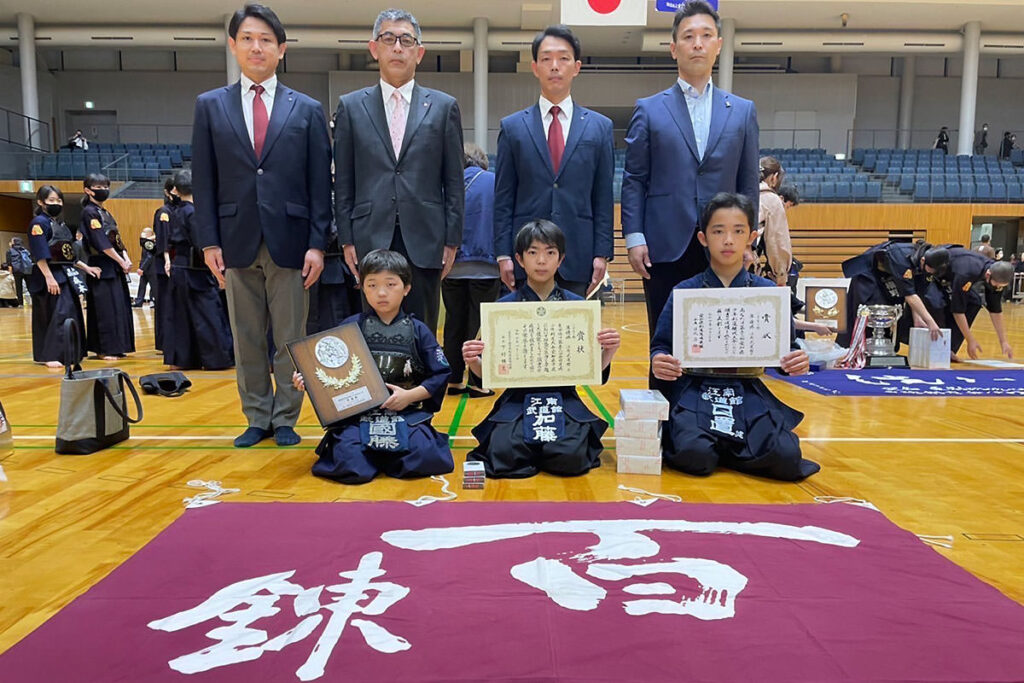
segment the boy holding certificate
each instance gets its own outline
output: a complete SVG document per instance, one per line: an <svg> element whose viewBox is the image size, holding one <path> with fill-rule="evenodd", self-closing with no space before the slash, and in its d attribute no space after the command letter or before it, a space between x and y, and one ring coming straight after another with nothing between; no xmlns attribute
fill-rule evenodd
<svg viewBox="0 0 1024 683"><path fill-rule="evenodd" d="M608 425L589 411L579 397L575 386L533 389L506 389L496 402L490 414L472 430L480 445L467 455L467 460L483 462L487 476L495 478L521 478L533 476L542 471L561 476L579 476L600 465L601 438ZM526 272L527 282L513 293L501 298L498 302L581 301L581 297L557 285L554 277L565 256L565 236L558 226L548 220L537 219L524 224L515 238L515 259ZM620 336L616 329L601 329L596 340L602 351L603 383L608 381L611 360L620 344ZM471 339L463 344L463 359L474 373L482 375L481 358L485 342Z"/></svg>
<svg viewBox="0 0 1024 683"><path fill-rule="evenodd" d="M403 254L382 249L369 252L359 264L360 286L372 311L351 316L342 323L357 322L375 362L392 395L378 408L351 418L326 432L315 452L319 457L312 470L314 474L349 484L360 484L370 481L380 472L396 478L411 478L452 473L454 464L447 436L439 434L431 425L431 418L441 407L450 373L449 365L434 335L425 324L402 311L402 302L410 290L411 268ZM301 391L305 388L303 375L295 372L292 383Z"/></svg>
<svg viewBox="0 0 1024 683"><path fill-rule="evenodd" d="M819 464L802 458L798 437L792 432L804 415L780 402L759 379L764 368L683 368L679 360L673 356L673 301L670 297L660 316L651 344L652 372L656 378L669 383L670 418L663 438L663 460L669 466L693 475L710 475L719 464L743 472L788 481L799 480L819 471ZM698 238L708 251L710 265L703 273L677 284L674 290L711 288L774 287L775 283L749 273L743 266L744 253L752 241L755 213L749 198L735 193L719 193L712 198L703 210ZM810 369L806 351L794 350L783 356L780 363L782 371L792 375L804 374Z"/></svg>

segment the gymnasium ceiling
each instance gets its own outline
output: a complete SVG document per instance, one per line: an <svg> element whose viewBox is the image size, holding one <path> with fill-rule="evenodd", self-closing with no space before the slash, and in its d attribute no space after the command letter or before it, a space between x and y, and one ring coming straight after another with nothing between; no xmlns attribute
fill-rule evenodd
<svg viewBox="0 0 1024 683"><path fill-rule="evenodd" d="M769 29L780 30L840 30L840 14L849 13L848 30L956 31L969 21L981 20L983 32L1024 32L1024 0L721 0L722 15L735 19L739 30ZM18 12L33 14L39 25L84 23L100 25L223 25L225 15L241 5L241 0L176 0L164 3L117 0L84 4L78 0L5 0L0 8L0 25L14 26ZM475 16L486 16L492 28L535 30L559 20L559 0L401 0L397 4L415 13L428 33L431 27L467 28ZM287 26L370 26L382 4L348 0L321 2L308 0L267 0ZM589 53L630 54L640 51L642 28L588 28L579 31ZM671 14L655 12L653 0L648 0L648 28L671 27Z"/></svg>

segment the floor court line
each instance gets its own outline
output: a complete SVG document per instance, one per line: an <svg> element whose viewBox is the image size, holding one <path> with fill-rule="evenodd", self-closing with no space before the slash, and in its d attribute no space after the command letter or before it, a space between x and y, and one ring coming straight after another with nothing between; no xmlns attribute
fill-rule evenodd
<svg viewBox="0 0 1024 683"><path fill-rule="evenodd" d="M801 437L801 442L818 443L887 443L891 442L902 443L977 443L981 444L1018 443L1024 443L1024 437L990 438L924 437L920 438L908 437ZM195 441L218 440L233 440L235 436L221 435L200 435L192 436L170 435L147 435L129 437L133 441ZM53 439L54 435L14 435L14 440L44 440ZM473 440L473 436L449 436L454 440ZM603 440L615 441L616 437L607 436Z"/></svg>

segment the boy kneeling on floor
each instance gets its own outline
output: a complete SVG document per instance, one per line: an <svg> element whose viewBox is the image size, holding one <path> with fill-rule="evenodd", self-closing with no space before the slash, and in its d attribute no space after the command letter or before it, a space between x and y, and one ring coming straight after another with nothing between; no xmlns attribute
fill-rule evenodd
<svg viewBox="0 0 1024 683"><path fill-rule="evenodd" d="M609 425L588 410L578 395L576 386L532 389L508 389L504 391L489 414L472 431L480 444L467 455L467 460L484 462L487 477L504 478L521 478L534 476L540 471L562 476L581 475L600 465L601 437ZM581 297L556 285L556 274L565 256L565 235L558 226L547 220L537 219L524 224L515 238L515 258L527 274L527 281L516 291L502 298L498 302L579 301ZM554 440L532 440L529 430L524 428L524 415L529 403L539 399L546 402L552 400L561 403L564 422ZM616 329L601 329L594 340L602 350L603 384L609 379L611 360L620 344L620 335ZM481 354L485 352L483 340L470 340L463 344L463 357L469 368L479 376L482 372Z"/></svg>
<svg viewBox="0 0 1024 683"><path fill-rule="evenodd" d="M672 355L673 339L673 301L671 297L660 315L651 346L652 372L657 379L671 383L668 398L672 407L663 442L663 461L670 467L693 475L709 475L719 465L743 472L788 481L802 479L820 470L819 464L802 458L798 437L792 432L804 415L778 400L760 380L764 368L682 368L680 361ZM708 252L710 265L704 272L675 286L675 290L688 289L746 287L774 287L775 283L749 273L743 266L743 256L755 234L750 230L756 219L752 203L743 195L723 192L714 196L703 209L698 239ZM781 370L791 375L808 373L809 363L805 350L794 350L781 358ZM725 400L731 408L733 421L713 419L715 405ZM795 338L791 328L791 348L795 348Z"/></svg>
<svg viewBox="0 0 1024 683"><path fill-rule="evenodd" d="M430 421L441 406L450 373L449 365L434 335L425 324L402 311L402 302L410 290L411 269L405 257L397 252L380 249L369 252L359 264L360 286L372 311L348 317L343 323L357 322L384 380L392 394L379 408L350 418L342 424L327 431L316 450L318 458L312 469L313 474L349 484L360 484L370 481L380 472L396 478L424 477L449 473L455 469L447 435L438 434ZM368 423L372 420L396 421L397 443L389 451L370 446ZM294 373L293 382L298 390L305 390L302 374Z"/></svg>

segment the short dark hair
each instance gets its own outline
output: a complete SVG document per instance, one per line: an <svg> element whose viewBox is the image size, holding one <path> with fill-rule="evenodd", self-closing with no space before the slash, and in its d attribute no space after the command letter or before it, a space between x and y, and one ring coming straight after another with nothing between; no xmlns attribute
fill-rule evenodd
<svg viewBox="0 0 1024 683"><path fill-rule="evenodd" d="M164 192L169 195L171 190L174 186L174 176L169 176L165 179L164 186Z"/></svg>
<svg viewBox="0 0 1024 683"><path fill-rule="evenodd" d="M1014 273L1013 266L1007 261L997 261L991 265L988 270L991 280L996 280L999 284L1008 285L1012 281Z"/></svg>
<svg viewBox="0 0 1024 683"><path fill-rule="evenodd" d="M376 249L366 254L360 262L358 268L361 285L369 275L387 272L393 273L399 277L405 286L411 284L412 271L408 261L405 256L398 252L385 249Z"/></svg>
<svg viewBox="0 0 1024 683"><path fill-rule="evenodd" d="M728 209L733 208L741 210L746 216L749 228L753 228L756 223L756 217L753 204L749 198L743 194L727 192L718 192L705 206L701 215L701 231L706 231L715 212L721 209Z"/></svg>
<svg viewBox="0 0 1024 683"><path fill-rule="evenodd" d="M274 34L278 44L286 43L286 33L282 23L274 11L267 6L255 3L248 3L242 8L236 11L229 22L228 31L229 37L235 40L241 23L247 18L254 18L264 22L269 26Z"/></svg>
<svg viewBox="0 0 1024 683"><path fill-rule="evenodd" d="M515 253L521 257L529 249L534 242L539 242L547 246L551 246L556 248L560 256L565 255L565 236L562 230L554 223L545 219L533 219L522 226L515 237Z"/></svg>
<svg viewBox="0 0 1024 683"><path fill-rule="evenodd" d="M83 180L83 188L90 188L96 185L110 187L110 181L109 177L102 173L89 173Z"/></svg>
<svg viewBox="0 0 1024 683"><path fill-rule="evenodd" d="M192 195L192 174L190 169L182 169L173 176L173 185L178 191L179 195Z"/></svg>
<svg viewBox="0 0 1024 683"><path fill-rule="evenodd" d="M721 36L721 20L719 15L711 5L704 0L688 0L685 4L679 7L675 13L673 20L672 31L672 37L673 43L676 39L678 26L686 19L692 16L701 15L706 15L712 18L716 27L716 32Z"/></svg>
<svg viewBox="0 0 1024 683"><path fill-rule="evenodd" d="M986 243L990 242L991 238L991 234L983 234L980 239L981 243Z"/></svg>
<svg viewBox="0 0 1024 683"><path fill-rule="evenodd" d="M561 24L557 24L549 26L538 33L535 37L532 43L532 58L535 63L538 57L539 48L544 39L548 37L552 37L566 41L572 46L575 61L581 60L581 43L579 39L568 26Z"/></svg>
<svg viewBox="0 0 1024 683"><path fill-rule="evenodd" d="M62 191L56 185L43 185L37 190L36 197L37 201L45 203L45 201L50 195L54 193L63 201L64 197ZM35 214L40 215L44 210L37 204L35 208Z"/></svg>
<svg viewBox="0 0 1024 683"><path fill-rule="evenodd" d="M422 33L421 28L414 15L405 10L394 8L390 8L381 11L376 18L374 23L372 40L376 40L381 30L382 24L386 22L398 23L399 22L408 22L413 28L415 38L418 44L422 42Z"/></svg>
<svg viewBox="0 0 1024 683"><path fill-rule="evenodd" d="M787 201L795 206L800 204L800 197L798 188L793 184L788 183L780 186L778 190L779 197L785 202Z"/></svg>

